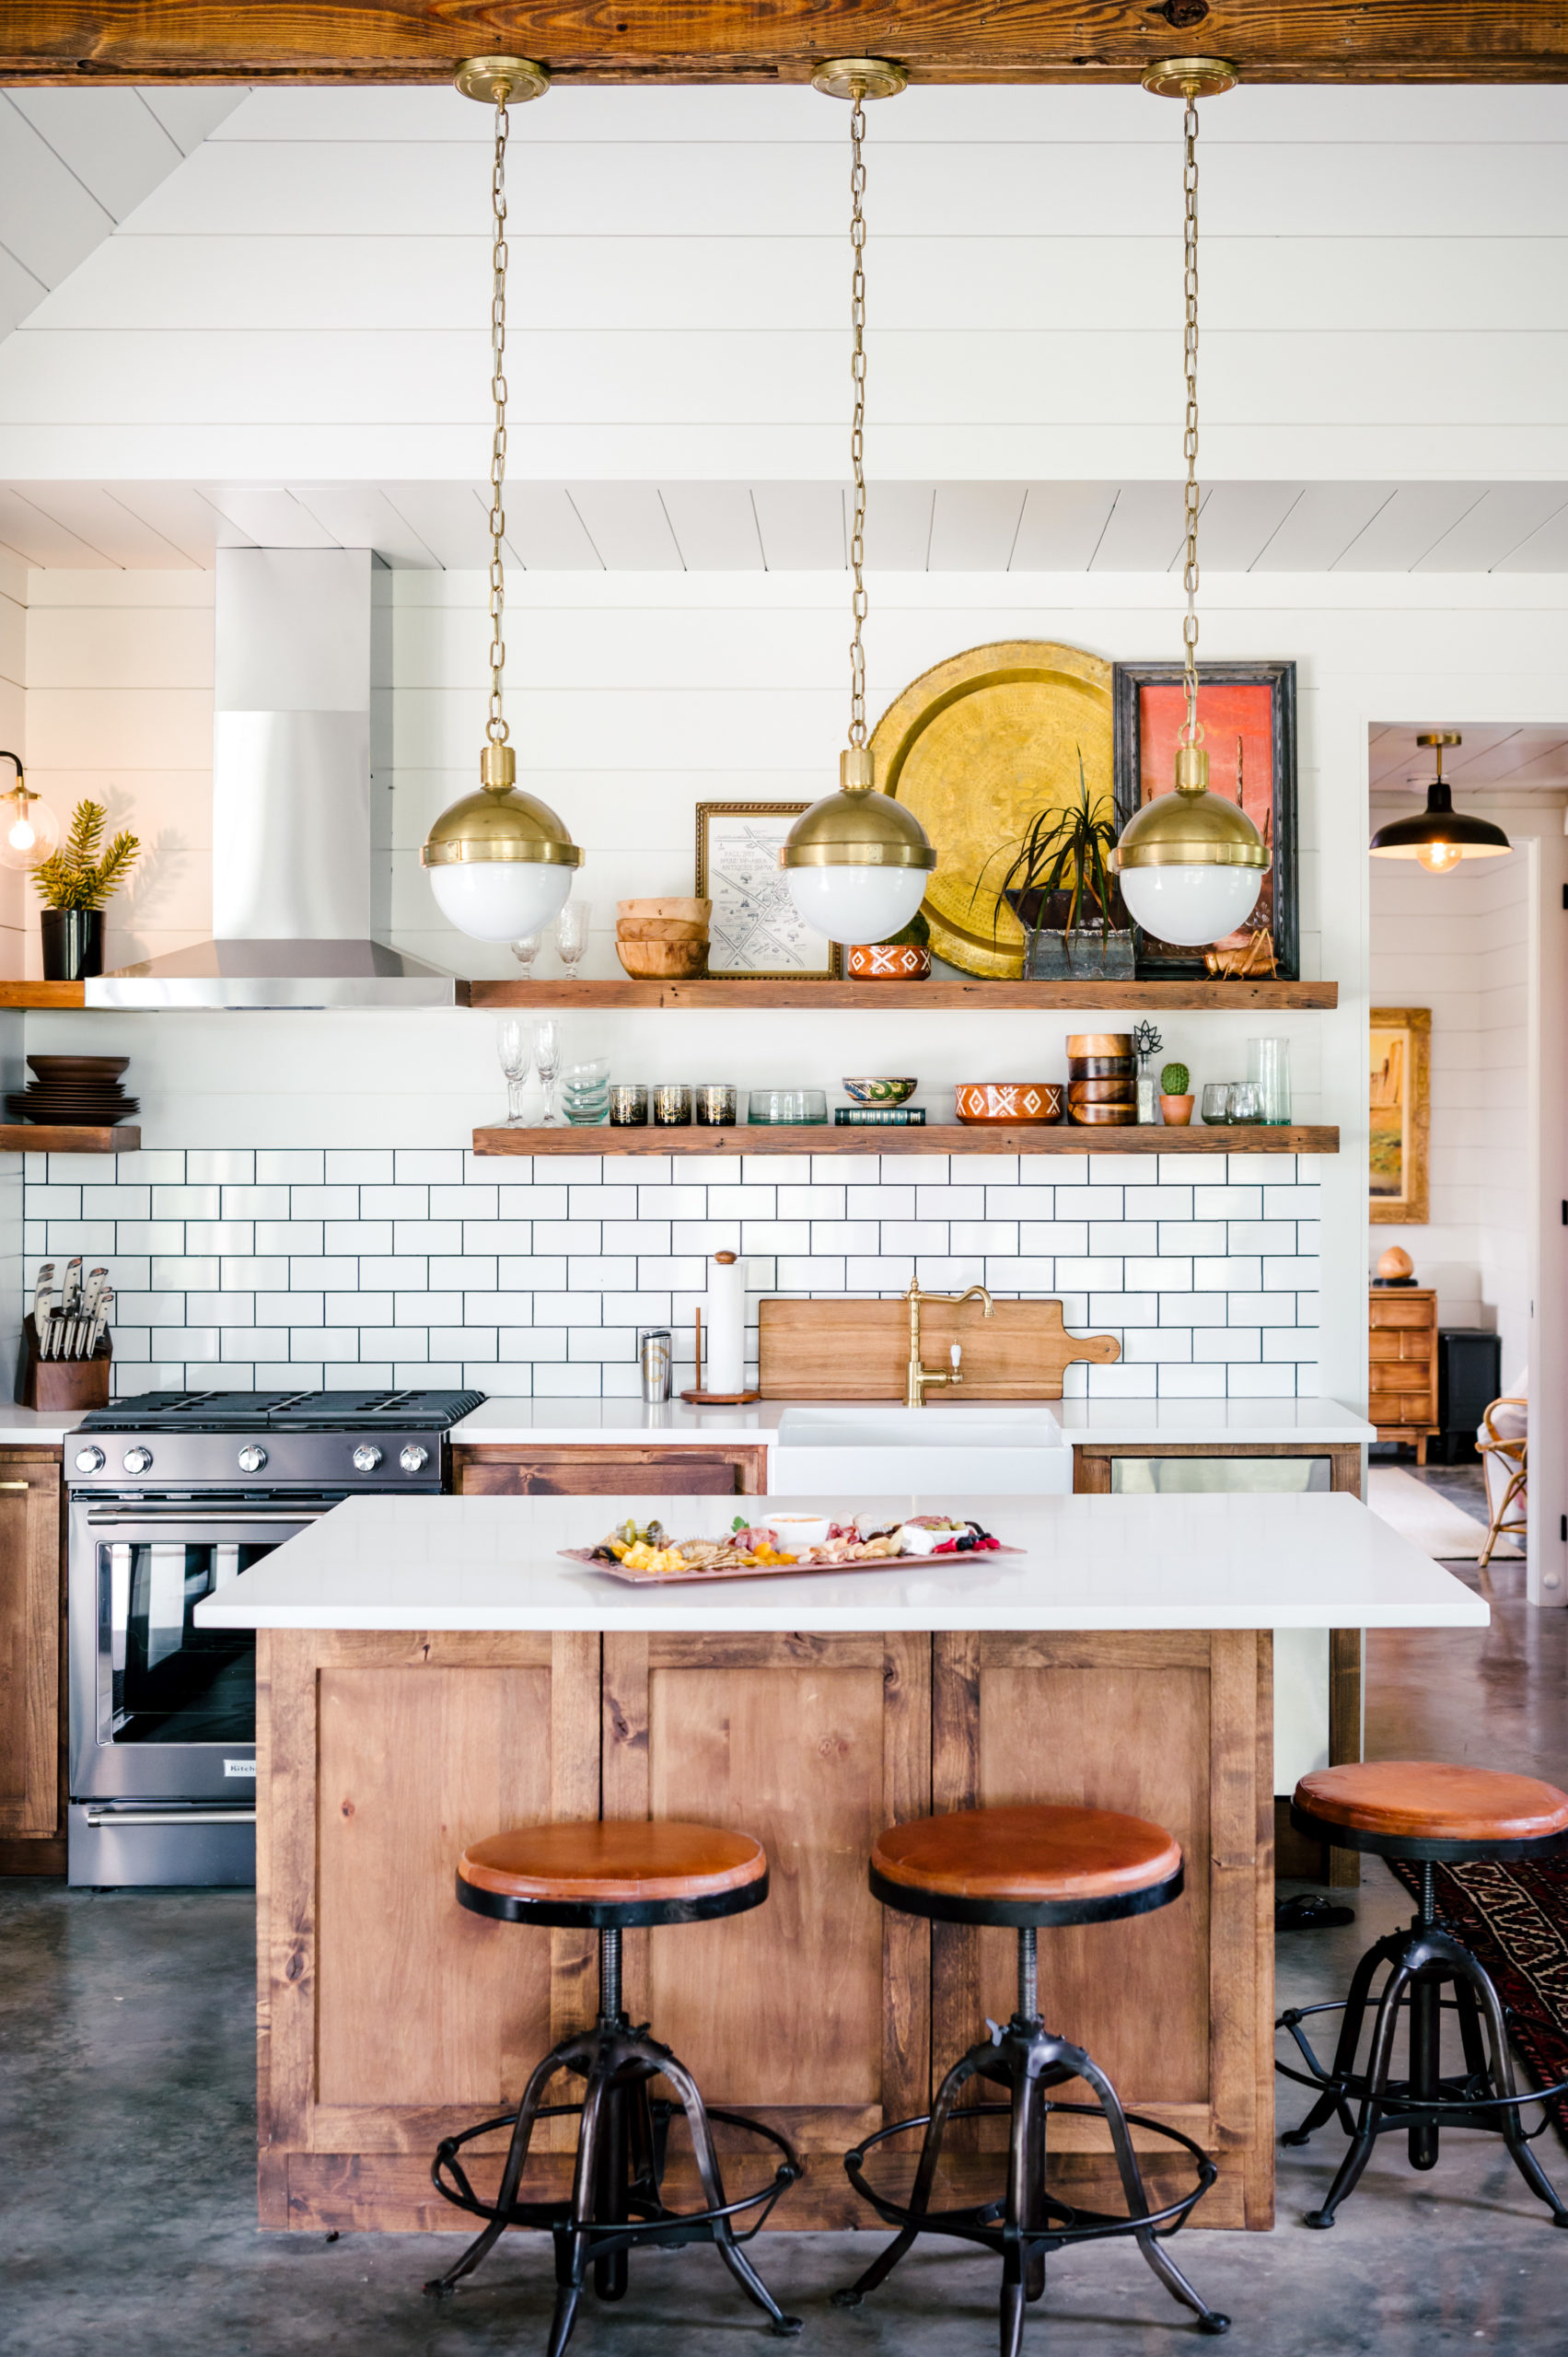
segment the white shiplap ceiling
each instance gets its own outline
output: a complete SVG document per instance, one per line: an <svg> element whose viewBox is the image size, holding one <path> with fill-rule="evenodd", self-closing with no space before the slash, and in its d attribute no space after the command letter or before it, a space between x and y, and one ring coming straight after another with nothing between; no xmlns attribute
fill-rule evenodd
<svg viewBox="0 0 1568 2357"><path fill-rule="evenodd" d="M398 569L474 569L487 562L487 488L476 482L17 482L0 485L0 546L39 567L210 568L219 546L369 546ZM1384 482L1219 482L1204 494L1201 552L1206 573L1549 574L1568 571L1568 483ZM512 482L508 495L509 556L537 571L833 571L846 566L846 487L834 482ZM1182 491L1179 482L875 482L869 499L867 552L872 569L896 572L1168 574L1179 564Z"/></svg>
<svg viewBox="0 0 1568 2357"><path fill-rule="evenodd" d="M1418 735L1458 729L1462 743L1444 749L1444 774L1457 789L1523 790L1568 787L1568 726L1467 726L1436 718L1420 726L1375 726L1370 732L1370 777L1373 792L1423 791L1434 774L1434 752L1418 745Z"/></svg>

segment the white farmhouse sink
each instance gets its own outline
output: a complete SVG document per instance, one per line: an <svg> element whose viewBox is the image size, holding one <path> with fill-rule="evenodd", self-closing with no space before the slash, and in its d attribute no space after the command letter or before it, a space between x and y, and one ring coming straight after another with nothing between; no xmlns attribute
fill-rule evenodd
<svg viewBox="0 0 1568 2357"><path fill-rule="evenodd" d="M820 1494L824 1490L936 1492L966 1491L981 1494L1060 1494L1071 1490L1071 1457L1055 1417L1044 1407L1015 1408L981 1404L912 1410L890 1405L841 1407L807 1403L783 1410L772 1460L771 1495Z"/></svg>

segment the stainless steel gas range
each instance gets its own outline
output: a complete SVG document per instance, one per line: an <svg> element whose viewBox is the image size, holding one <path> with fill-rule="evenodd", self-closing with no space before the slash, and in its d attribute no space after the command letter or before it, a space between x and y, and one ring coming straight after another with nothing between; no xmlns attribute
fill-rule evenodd
<svg viewBox="0 0 1568 2357"><path fill-rule="evenodd" d="M437 1492L447 1485L447 1430L483 1399L477 1392L401 1390L289 1393L156 1392L91 1412L64 1444L69 1497L68 1585L71 1758L68 1875L73 1885L251 1884L255 1869L254 1635L196 1629L194 1606L352 1494Z"/></svg>

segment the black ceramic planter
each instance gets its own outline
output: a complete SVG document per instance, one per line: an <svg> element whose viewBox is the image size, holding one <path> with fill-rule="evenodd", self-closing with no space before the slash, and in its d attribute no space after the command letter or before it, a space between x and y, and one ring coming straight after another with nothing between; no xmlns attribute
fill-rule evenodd
<svg viewBox="0 0 1568 2357"><path fill-rule="evenodd" d="M47 981L73 981L102 974L103 917L102 911L67 910L45 910L41 912L43 977Z"/></svg>

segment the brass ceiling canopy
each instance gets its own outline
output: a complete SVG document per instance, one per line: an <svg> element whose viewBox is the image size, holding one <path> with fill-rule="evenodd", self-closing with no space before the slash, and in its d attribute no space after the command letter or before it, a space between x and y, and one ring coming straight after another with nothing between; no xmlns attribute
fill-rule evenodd
<svg viewBox="0 0 1568 2357"><path fill-rule="evenodd" d="M910 75L902 65L886 59L855 57L828 59L815 68L811 77L813 86L819 93L848 100L857 94L864 99L878 99L899 95L906 88Z"/></svg>
<svg viewBox="0 0 1568 2357"><path fill-rule="evenodd" d="M1238 68L1227 60L1196 57L1177 57L1156 62L1143 74L1143 87L1151 94L1188 100L1225 94L1236 87L1239 77Z"/></svg>
<svg viewBox="0 0 1568 2357"><path fill-rule="evenodd" d="M543 95L550 84L549 68L534 61L512 55L489 55L463 60L453 75L455 87L465 97L491 105L526 102Z"/></svg>

